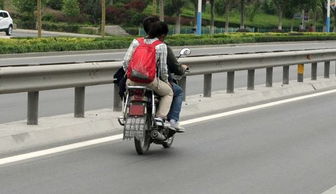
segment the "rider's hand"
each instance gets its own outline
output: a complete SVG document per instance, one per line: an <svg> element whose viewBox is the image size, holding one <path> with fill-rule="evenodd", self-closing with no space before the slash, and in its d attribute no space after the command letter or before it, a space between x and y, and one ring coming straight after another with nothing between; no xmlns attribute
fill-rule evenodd
<svg viewBox="0 0 336 194"><path fill-rule="evenodd" d="M189 69L188 65L184 64L181 65L184 71L188 70Z"/></svg>

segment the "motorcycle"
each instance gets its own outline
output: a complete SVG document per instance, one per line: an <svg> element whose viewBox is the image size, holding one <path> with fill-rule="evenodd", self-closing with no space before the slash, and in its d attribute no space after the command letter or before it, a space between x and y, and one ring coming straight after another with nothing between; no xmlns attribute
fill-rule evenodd
<svg viewBox="0 0 336 194"><path fill-rule="evenodd" d="M174 140L175 134L176 133L175 129L164 125L162 121L155 120L156 107L158 106L159 100L159 96L156 95L153 90L143 86L127 86L126 91L126 96L124 100L123 112L123 116L119 117L118 121L120 125L124 126L123 135L123 140L130 140L134 139L134 143L137 154L141 155L145 153L149 150L151 143L153 143L161 145L165 148L170 148ZM191 54L190 49L186 48L180 51L180 54L177 58Z"/></svg>

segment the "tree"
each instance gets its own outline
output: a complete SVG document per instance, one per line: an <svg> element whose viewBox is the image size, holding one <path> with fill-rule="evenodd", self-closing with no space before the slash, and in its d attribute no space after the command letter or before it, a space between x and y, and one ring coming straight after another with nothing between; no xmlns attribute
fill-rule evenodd
<svg viewBox="0 0 336 194"><path fill-rule="evenodd" d="M305 12L309 10L310 10L310 8L312 1L317 1L315 0L294 0L296 1L291 1L290 7L291 5L293 8L297 8L297 10L301 11L301 23L300 30L305 30Z"/></svg>
<svg viewBox="0 0 336 194"><path fill-rule="evenodd" d="M34 16L34 12L36 8L37 2L34 0L35 1L29 0L13 0L13 3L14 5L21 14L25 15Z"/></svg>
<svg viewBox="0 0 336 194"><path fill-rule="evenodd" d="M61 10L63 5L63 0L47 0L47 6L56 10Z"/></svg>
<svg viewBox="0 0 336 194"><path fill-rule="evenodd" d="M160 0L159 3L159 8L160 12L159 10L160 17L160 20L163 21L164 21L164 0Z"/></svg>
<svg viewBox="0 0 336 194"><path fill-rule="evenodd" d="M288 7L289 7L290 0L273 0L273 2L276 8L278 17L278 30L282 31L282 23L284 12L284 10Z"/></svg>
<svg viewBox="0 0 336 194"><path fill-rule="evenodd" d="M214 19L215 13L215 0L211 0L209 1L210 3L210 8L211 6L210 10L211 14L210 23L210 34L214 34L215 28L215 23Z"/></svg>
<svg viewBox="0 0 336 194"><path fill-rule="evenodd" d="M335 8L336 4L333 8L332 6L331 12L332 11L334 18L334 22L333 23L334 25L333 32L336 32L336 6Z"/></svg>
<svg viewBox="0 0 336 194"><path fill-rule="evenodd" d="M225 17L225 32L228 32L229 30L229 18L231 9L236 5L238 1L236 0L215 0L215 10L216 14L220 15Z"/></svg>
<svg viewBox="0 0 336 194"><path fill-rule="evenodd" d="M78 0L63 0L63 4L62 11L66 16L74 17L79 15L80 13L79 3Z"/></svg>
<svg viewBox="0 0 336 194"><path fill-rule="evenodd" d="M30 0L13 0L13 4L16 8L18 12L22 16L21 19L23 23L22 24L23 27L33 29L36 27L36 18L35 14L37 3L37 1L35 0L34 1Z"/></svg>
<svg viewBox="0 0 336 194"><path fill-rule="evenodd" d="M184 0L170 0L166 7L165 12L169 15L175 15L176 17L175 33L178 34L180 34L181 18L181 12L182 6L183 8L186 3L186 1Z"/></svg>
<svg viewBox="0 0 336 194"><path fill-rule="evenodd" d="M100 0L79 0L80 4L80 10L84 11L82 12L90 16L92 22L96 24L100 22L101 14L101 7Z"/></svg>
<svg viewBox="0 0 336 194"><path fill-rule="evenodd" d="M157 15L157 0L153 0L153 13L151 14L156 15Z"/></svg>
<svg viewBox="0 0 336 194"><path fill-rule="evenodd" d="M0 9L4 9L4 0L0 0Z"/></svg>

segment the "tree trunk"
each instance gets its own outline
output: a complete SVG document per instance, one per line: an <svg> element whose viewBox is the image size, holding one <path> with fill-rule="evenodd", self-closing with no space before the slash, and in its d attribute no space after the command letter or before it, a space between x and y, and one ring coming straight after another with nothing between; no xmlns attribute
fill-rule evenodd
<svg viewBox="0 0 336 194"><path fill-rule="evenodd" d="M279 18L278 30L282 31L282 27L283 23L282 24L283 20L283 12L281 8L282 7L279 7L278 12L278 20Z"/></svg>
<svg viewBox="0 0 336 194"><path fill-rule="evenodd" d="M301 30L305 30L305 19L304 21L305 17L304 19L305 15L305 11L303 10L302 9L301 16L301 24L300 28Z"/></svg>
<svg viewBox="0 0 336 194"><path fill-rule="evenodd" d="M159 4L160 8L160 21L164 22L164 1L162 0L160 0Z"/></svg>
<svg viewBox="0 0 336 194"><path fill-rule="evenodd" d="M315 10L314 13L314 19L313 26L313 30L315 33L317 29L316 28L317 24L316 26L318 18L317 14L317 10Z"/></svg>
<svg viewBox="0 0 336 194"><path fill-rule="evenodd" d="M326 24L325 26L326 21L325 23L327 16L327 10L325 6L324 5L323 3L322 9L323 17L323 22L324 20L323 25L323 30L321 31L326 32Z"/></svg>
<svg viewBox="0 0 336 194"><path fill-rule="evenodd" d="M181 24L180 26L181 18L181 13L178 13L176 20L175 30L175 34L180 34L181 29L180 28Z"/></svg>
<svg viewBox="0 0 336 194"><path fill-rule="evenodd" d="M214 17L215 13L214 4L215 3L214 0L213 0L211 4L211 23L210 30L210 34L214 34L215 30L215 22Z"/></svg>
<svg viewBox="0 0 336 194"><path fill-rule="evenodd" d="M156 15L157 15L157 0L153 0L153 13L151 14Z"/></svg>
<svg viewBox="0 0 336 194"><path fill-rule="evenodd" d="M333 16L334 14L334 27L333 32L336 32L336 11L335 9Z"/></svg>
<svg viewBox="0 0 336 194"><path fill-rule="evenodd" d="M245 0L240 0L240 29L245 29L245 23L244 25L245 17Z"/></svg>
<svg viewBox="0 0 336 194"><path fill-rule="evenodd" d="M228 33L229 31L229 23L230 9L230 5L229 3L226 7L225 5L225 32Z"/></svg>
<svg viewBox="0 0 336 194"><path fill-rule="evenodd" d="M164 0L160 0L159 2L160 6L160 21L162 21L163 23L164 19Z"/></svg>

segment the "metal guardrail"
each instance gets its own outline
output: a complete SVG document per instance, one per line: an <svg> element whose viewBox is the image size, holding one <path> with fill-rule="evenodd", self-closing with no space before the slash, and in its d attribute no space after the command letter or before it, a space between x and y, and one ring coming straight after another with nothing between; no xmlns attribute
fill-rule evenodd
<svg viewBox="0 0 336 194"><path fill-rule="evenodd" d="M85 86L105 84L113 83L113 75L122 64L119 62L102 62L98 63L95 62L91 63L87 63L56 65L31 66L9 67L0 67L0 94L24 92L28 92L28 109L27 124L38 124L38 103L39 91L63 88L75 88L75 107L74 113L75 117L84 117L85 91ZM324 76L329 78L330 66L330 61L336 60L336 49L328 49L324 50L317 50L286 52L236 55L225 55L197 57L181 58L178 62L190 65L191 72L187 76L196 75L204 75L204 97L211 97L212 73L227 72L227 93L234 93L234 79L235 71L242 70L248 70L247 89L254 90L254 85L255 69L266 68L266 87L272 87L273 77L273 67L283 66L283 84L289 84L289 66L301 64L299 70L303 65L308 63L312 64L312 73L311 77L313 80L317 78L317 62L325 62L324 69ZM118 88L114 85L114 111L121 111L121 102L117 92ZM186 89L186 76L180 82L184 90ZM302 71L298 71L298 81L303 81Z"/></svg>

